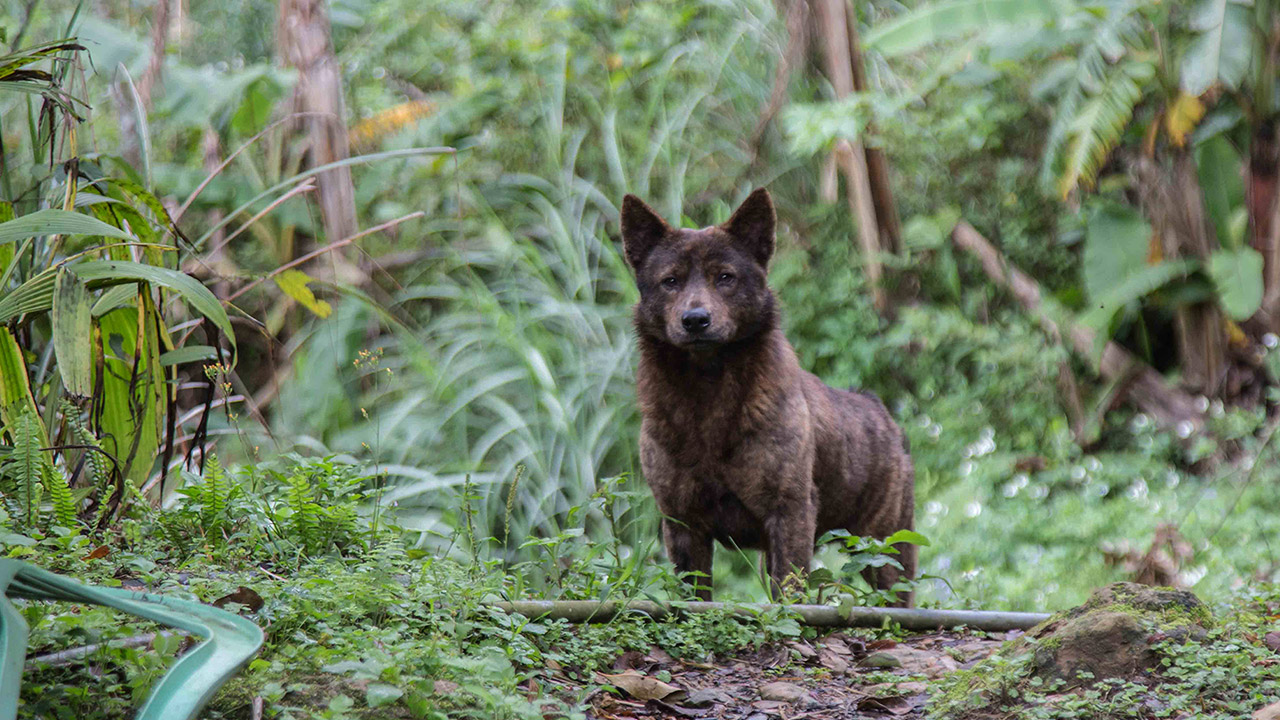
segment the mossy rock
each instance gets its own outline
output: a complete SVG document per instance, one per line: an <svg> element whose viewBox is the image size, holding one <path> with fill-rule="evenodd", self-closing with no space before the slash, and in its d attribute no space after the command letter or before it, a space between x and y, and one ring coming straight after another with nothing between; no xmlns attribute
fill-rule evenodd
<svg viewBox="0 0 1280 720"><path fill-rule="evenodd" d="M1212 617L1207 607L1191 592L1126 583L1116 583L1099 589L1082 605L1056 615L1027 633L1026 640L1034 645L1033 676L1077 680L1086 672L1096 679L1132 677L1155 666L1159 660L1153 645L1163 640L1203 639L1212 625Z"/></svg>
<svg viewBox="0 0 1280 720"><path fill-rule="evenodd" d="M1190 592L1120 582L1099 589L1081 606L1060 612L973 667L949 674L935 687L929 716L965 720L986 720L1011 717L1018 708L1070 699L1097 681L1111 679L1146 684L1154 680L1161 660L1155 645L1165 641L1204 640L1213 622L1209 609Z"/></svg>

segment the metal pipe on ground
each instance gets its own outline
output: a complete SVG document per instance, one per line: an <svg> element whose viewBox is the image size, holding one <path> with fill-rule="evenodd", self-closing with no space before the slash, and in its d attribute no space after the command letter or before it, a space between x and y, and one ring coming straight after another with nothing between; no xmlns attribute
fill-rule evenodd
<svg viewBox="0 0 1280 720"><path fill-rule="evenodd" d="M663 603L637 600L628 602L566 601L521 601L492 603L492 607L508 613L516 613L534 619L545 618L566 620L573 623L607 622L620 615L635 613L661 620L673 614L693 614L711 612L731 612L742 617L750 617L780 607L797 614L803 624L819 627L880 627L888 620L907 630L922 631L964 627L990 632L1028 629L1048 619L1051 615L1042 613L895 608L855 607L843 613L838 607L822 605L729 604L718 602L679 602Z"/></svg>

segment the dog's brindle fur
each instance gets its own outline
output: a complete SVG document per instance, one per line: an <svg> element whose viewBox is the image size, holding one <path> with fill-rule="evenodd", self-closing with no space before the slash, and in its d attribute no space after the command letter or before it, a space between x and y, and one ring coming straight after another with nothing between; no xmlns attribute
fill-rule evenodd
<svg viewBox="0 0 1280 720"><path fill-rule="evenodd" d="M780 330L775 298L766 283L767 264L774 251L775 214L766 190L753 192L725 224L696 230L673 228L637 197L626 195L621 213L625 257L635 271L641 298L634 312L640 350L637 390L642 419L640 446L642 468L664 518L661 526L668 555L680 573L697 573L698 597L709 600L713 539L730 546L762 549L775 594L791 574L809 570L816 536L841 527L852 534L882 538L913 525L913 470L904 436L880 400L871 394L833 389L799 367L795 352ZM864 573L873 586L888 590L902 573L887 565ZM915 576L915 545L899 544L906 576ZM898 602L910 605L910 594Z"/></svg>

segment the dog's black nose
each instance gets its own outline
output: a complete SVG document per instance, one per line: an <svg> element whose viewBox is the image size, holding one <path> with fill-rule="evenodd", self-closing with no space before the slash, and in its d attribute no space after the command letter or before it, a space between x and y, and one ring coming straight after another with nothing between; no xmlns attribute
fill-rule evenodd
<svg viewBox="0 0 1280 720"><path fill-rule="evenodd" d="M683 327L687 332L694 333L700 333L706 329L710 324L711 320L709 312L703 308L695 308L684 312L681 319Z"/></svg>

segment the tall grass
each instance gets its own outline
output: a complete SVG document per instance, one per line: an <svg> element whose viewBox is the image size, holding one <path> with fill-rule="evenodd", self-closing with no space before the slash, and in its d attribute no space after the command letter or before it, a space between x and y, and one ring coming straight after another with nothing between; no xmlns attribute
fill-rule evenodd
<svg viewBox="0 0 1280 720"><path fill-rule="evenodd" d="M453 215L438 214L427 257L397 291L392 314L413 320L384 337L370 331L380 310L347 306L305 338L294 380L282 391L276 427L310 434L316 447L373 454L391 478L387 495L403 525L421 531L419 543L430 546L461 524L459 490L467 478L485 500L475 528L479 536L510 537L512 550L526 537L553 534L571 507L583 505L603 478L637 472L633 334L629 315L636 289L616 242L617 203L628 190L651 196L670 218L684 217L684 198L717 196L720 206L695 208L696 222L711 222L749 189L742 140L749 135L771 86L772 70L760 57L777 57L778 28L769 3L751 2L727 6L681 3L688 15L663 10L664 23L685 23L659 50L611 73L605 62L585 73L579 57L594 51L591 37L574 35L535 54L512 112L488 119L503 130L501 147L483 139L435 138L473 150L461 153L445 200ZM355 355L376 345L384 353L377 368L355 368ZM506 512L510 485L520 464L528 468ZM491 22L530 22L525 12Z"/></svg>

